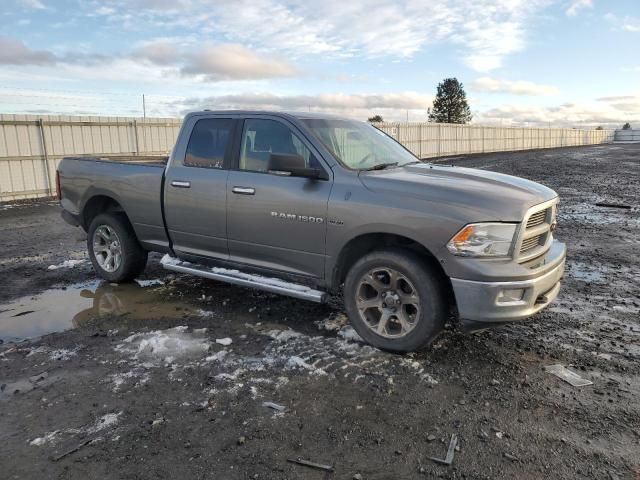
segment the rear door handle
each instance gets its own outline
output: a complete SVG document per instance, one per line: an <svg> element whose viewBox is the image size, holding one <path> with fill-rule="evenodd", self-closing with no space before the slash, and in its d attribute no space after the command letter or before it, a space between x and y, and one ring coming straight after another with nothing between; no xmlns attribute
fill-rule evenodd
<svg viewBox="0 0 640 480"><path fill-rule="evenodd" d="M244 187L236 186L232 188L232 192L236 194L249 195L254 195L255 193L255 189L251 187Z"/></svg>
<svg viewBox="0 0 640 480"><path fill-rule="evenodd" d="M185 181L173 180L175 181L171 181L171 186L179 188L190 188L191 184L189 181Z"/></svg>

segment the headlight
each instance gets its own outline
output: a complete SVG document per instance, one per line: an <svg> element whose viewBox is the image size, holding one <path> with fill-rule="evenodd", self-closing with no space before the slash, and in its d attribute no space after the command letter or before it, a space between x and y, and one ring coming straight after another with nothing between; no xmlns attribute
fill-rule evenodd
<svg viewBox="0 0 640 480"><path fill-rule="evenodd" d="M504 257L508 256L512 245L517 225L504 223L479 223L475 224L470 224L461 229L447 244L448 250L455 255L479 257Z"/></svg>

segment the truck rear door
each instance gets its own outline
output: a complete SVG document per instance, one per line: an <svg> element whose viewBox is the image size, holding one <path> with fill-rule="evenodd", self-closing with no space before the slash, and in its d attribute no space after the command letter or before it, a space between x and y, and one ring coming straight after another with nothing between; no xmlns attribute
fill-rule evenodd
<svg viewBox="0 0 640 480"><path fill-rule="evenodd" d="M231 118L209 117L189 117L189 123L185 124L165 175L164 204L166 224L174 250L178 253L225 259L229 256L226 225L227 194L226 188L231 158L233 132L236 121Z"/></svg>
<svg viewBox="0 0 640 480"><path fill-rule="evenodd" d="M311 179L271 174L266 171L270 153L293 154L301 155L308 162L307 166L322 169L330 175L330 170L318 160L319 156L312 145L289 124L277 117L245 117L240 138L239 151L227 183L228 213L227 220L230 260L302 275L320 277L324 275L327 206L332 184L331 180Z"/></svg>

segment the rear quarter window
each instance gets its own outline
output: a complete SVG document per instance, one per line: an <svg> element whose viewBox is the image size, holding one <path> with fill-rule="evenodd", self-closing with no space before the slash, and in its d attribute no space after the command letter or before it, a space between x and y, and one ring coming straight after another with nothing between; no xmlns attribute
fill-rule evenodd
<svg viewBox="0 0 640 480"><path fill-rule="evenodd" d="M184 162L185 166L204 168L213 168L220 169L225 168L225 155L229 147L232 124L232 119L201 119L196 122L192 131L186 151Z"/></svg>

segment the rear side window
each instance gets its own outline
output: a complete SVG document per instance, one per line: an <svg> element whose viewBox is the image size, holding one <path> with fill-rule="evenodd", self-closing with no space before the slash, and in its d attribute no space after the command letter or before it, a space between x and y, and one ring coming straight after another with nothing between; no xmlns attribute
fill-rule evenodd
<svg viewBox="0 0 640 480"><path fill-rule="evenodd" d="M197 121L193 129L187 148L184 162L185 166L205 168L215 168L220 169L224 168L224 160L226 151L228 147L232 125L232 119L203 119Z"/></svg>

